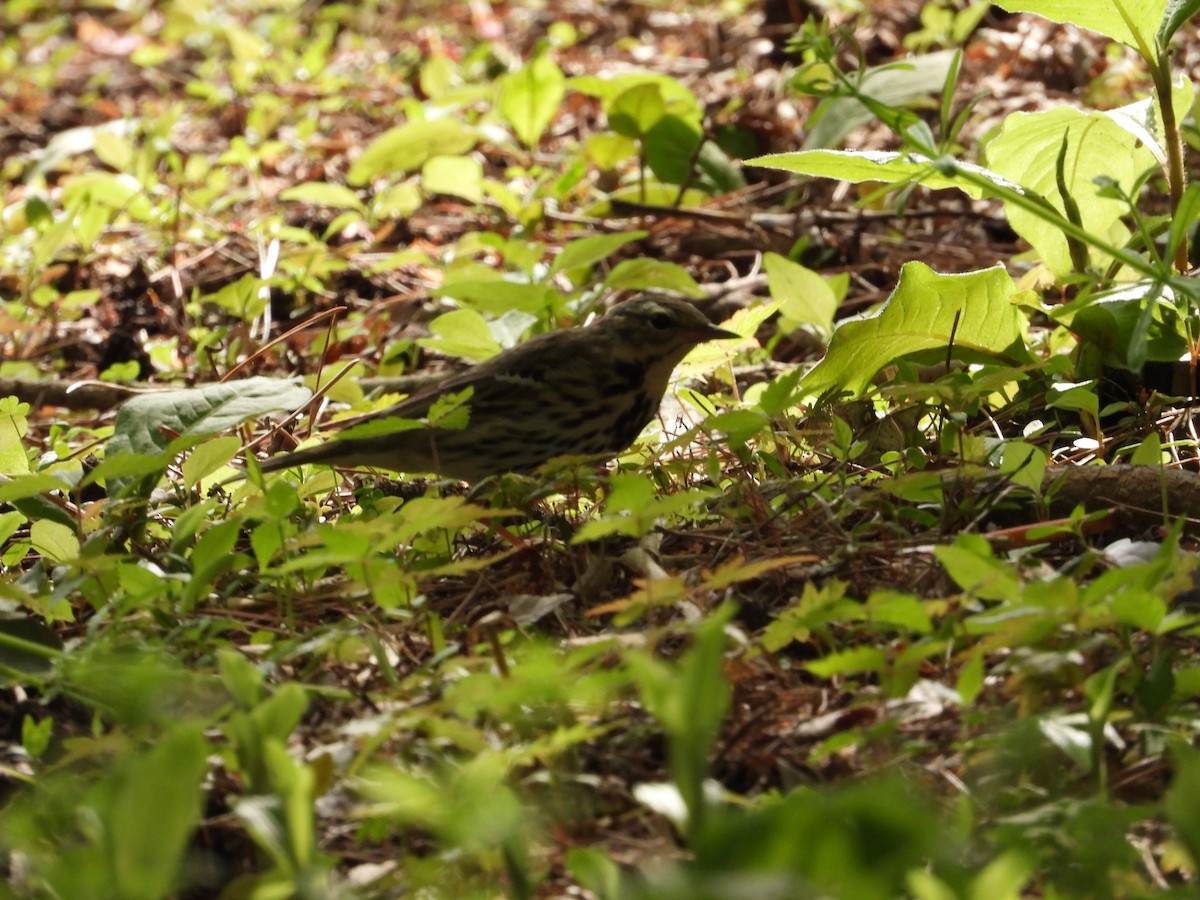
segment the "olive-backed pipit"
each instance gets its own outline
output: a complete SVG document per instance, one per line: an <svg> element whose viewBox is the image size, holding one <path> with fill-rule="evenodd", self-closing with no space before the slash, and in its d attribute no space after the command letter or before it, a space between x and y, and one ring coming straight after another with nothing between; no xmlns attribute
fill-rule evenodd
<svg viewBox="0 0 1200 900"><path fill-rule="evenodd" d="M376 467L409 473L426 472L469 482L505 472L529 473L552 458L565 455L614 455L627 448L655 415L673 369L693 347L708 340L737 338L737 334L715 327L692 305L681 300L640 298L619 305L590 326L546 333L505 351L467 371L372 415L371 420L390 418L423 419L437 399L470 388L465 428L427 427L370 436L334 438L322 444L269 458L261 464L265 472L313 462L348 467Z"/></svg>

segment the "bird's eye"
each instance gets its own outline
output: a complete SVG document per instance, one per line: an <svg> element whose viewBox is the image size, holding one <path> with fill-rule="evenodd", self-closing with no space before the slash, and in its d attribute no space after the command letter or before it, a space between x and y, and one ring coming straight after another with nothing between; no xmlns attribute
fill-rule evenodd
<svg viewBox="0 0 1200 900"><path fill-rule="evenodd" d="M670 316L664 313L657 313L651 316L650 321L651 325L656 329L663 330L670 328L672 324L672 320Z"/></svg>

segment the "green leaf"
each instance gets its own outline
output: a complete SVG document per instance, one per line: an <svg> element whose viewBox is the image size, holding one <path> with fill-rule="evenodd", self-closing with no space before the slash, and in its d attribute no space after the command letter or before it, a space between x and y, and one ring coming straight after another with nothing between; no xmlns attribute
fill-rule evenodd
<svg viewBox="0 0 1200 900"><path fill-rule="evenodd" d="M1127 193L1132 191L1141 173L1156 163L1152 154L1136 137L1103 112L1086 113L1064 106L1046 112L1009 114L1000 135L988 147L993 171L1046 198L1061 213L1065 207L1057 183L1057 161L1060 149L1066 141L1065 178L1067 191L1078 208L1082 222L1092 234L1103 236L1129 210L1121 199L1101 195L1095 180L1100 174L1112 179ZM1005 213L1015 231L1032 244L1052 272L1062 274L1073 269L1067 242L1062 232L1036 213L1006 201Z"/></svg>
<svg viewBox="0 0 1200 900"><path fill-rule="evenodd" d="M193 487L199 484L201 480L226 464L236 456L241 447L241 440L234 436L222 436L203 443L197 446L183 463L182 470L185 485Z"/></svg>
<svg viewBox="0 0 1200 900"><path fill-rule="evenodd" d="M558 295L554 288L547 285L505 280L497 274L496 277L472 278L461 280L448 279L441 287L429 291L432 295L449 297L469 305L489 315L500 316L507 312L515 310L537 316L552 307Z"/></svg>
<svg viewBox="0 0 1200 900"><path fill-rule="evenodd" d="M15 397L0 398L0 475L25 475L30 471L27 453L23 441L28 428L27 416L30 409L29 404L18 401Z"/></svg>
<svg viewBox="0 0 1200 900"><path fill-rule="evenodd" d="M1200 12L1200 0L1167 0L1158 33L1159 42L1162 47L1166 47L1177 30L1191 20L1193 16Z"/></svg>
<svg viewBox="0 0 1200 900"><path fill-rule="evenodd" d="M621 233L590 236L575 240L566 245L553 261L550 270L550 275L588 267L606 258L625 245L641 240L649 235L645 230Z"/></svg>
<svg viewBox="0 0 1200 900"><path fill-rule="evenodd" d="M1178 839L1191 857L1193 869L1200 868L1200 753L1188 746L1181 739L1173 743L1171 756L1172 760L1173 778L1164 800L1165 811Z"/></svg>
<svg viewBox="0 0 1200 900"><path fill-rule="evenodd" d="M608 108L609 126L618 134L632 138L642 138L659 122L666 110L666 104L658 83L643 83L633 86L616 97Z"/></svg>
<svg viewBox="0 0 1200 900"><path fill-rule="evenodd" d="M474 309L459 309L444 314L431 321L428 328L435 337L420 339L416 342L420 346L450 355L478 361L485 360L500 352L502 348L493 336L484 317Z"/></svg>
<svg viewBox="0 0 1200 900"><path fill-rule="evenodd" d="M605 280L604 285L611 290L658 290L675 292L691 298L702 299L707 296L704 290L698 285L687 271L677 264L646 258L622 261L616 265Z"/></svg>
<svg viewBox="0 0 1200 900"><path fill-rule="evenodd" d="M779 313L796 322L810 326L818 335L827 339L833 330L833 321L838 305L838 299L828 283L817 273L776 253L769 252L763 257L771 297L779 301Z"/></svg>
<svg viewBox="0 0 1200 900"><path fill-rule="evenodd" d="M982 178L1012 190L1021 191L1021 187L982 167L953 160L950 168L921 154L886 151L851 151L813 150L770 155L747 160L746 165L783 170L799 174L835 178L853 183L872 182L900 185L916 182L934 190L949 188L959 189L975 200L985 196L985 188L955 176L958 170L971 172Z"/></svg>
<svg viewBox="0 0 1200 900"><path fill-rule="evenodd" d="M590 137L585 144L585 151L588 158L596 167L603 171L610 171L626 160L634 156L637 152L637 144L633 139L610 132L604 132Z"/></svg>
<svg viewBox="0 0 1200 900"><path fill-rule="evenodd" d="M984 599L1016 601L1020 595L1020 582L1013 568L1003 561L994 558L991 547L982 536L971 534L961 534L952 546L935 547L934 554L950 576L963 591Z"/></svg>
<svg viewBox="0 0 1200 900"><path fill-rule="evenodd" d="M247 419L273 411L299 409L311 396L311 392L298 380L285 380L263 377L256 377L237 381L207 385L190 389L142 394L126 402L118 411L113 434L106 447L106 456L128 453L152 454L167 447L173 435L192 436L216 434L234 427Z"/></svg>
<svg viewBox="0 0 1200 900"><path fill-rule="evenodd" d="M465 153L474 147L480 137L475 130L453 119L441 118L430 121L418 120L390 129L373 141L350 168L346 179L350 184L361 186L376 178L417 170L434 156L453 156Z"/></svg>
<svg viewBox="0 0 1200 900"><path fill-rule="evenodd" d="M32 522L30 528L30 541L33 549L48 559L60 563L70 562L78 557L80 548L79 540L74 529L58 522L42 519Z"/></svg>
<svg viewBox="0 0 1200 900"><path fill-rule="evenodd" d="M834 333L827 354L801 382L802 388L814 395L835 387L857 397L881 368L898 358L923 351L943 350L953 344L956 353L1002 356L1022 352L1022 318L1014 302L1015 291L1011 278L1002 266L961 274L940 275L922 263L912 261L903 267L898 285L878 314L845 321Z"/></svg>
<svg viewBox="0 0 1200 900"><path fill-rule="evenodd" d="M1004 445L999 471L1013 484L1024 486L1036 495L1040 497L1043 477L1048 462L1046 450L1023 441L1007 441Z"/></svg>
<svg viewBox="0 0 1200 900"><path fill-rule="evenodd" d="M1129 458L1130 464L1135 465L1161 466L1165 463L1161 438L1158 431L1153 431L1142 440Z"/></svg>
<svg viewBox="0 0 1200 900"><path fill-rule="evenodd" d="M0 665L10 672L37 676L47 673L62 650L63 644L61 637L40 619L28 616L0 616ZM8 684L7 678L2 678L0 683Z"/></svg>
<svg viewBox="0 0 1200 900"><path fill-rule="evenodd" d="M977 648L971 652L958 674L955 684L955 689L964 708L971 706L975 701L983 687L985 678L984 655L982 649Z"/></svg>
<svg viewBox="0 0 1200 900"><path fill-rule="evenodd" d="M888 107L901 107L939 94L942 90L954 59L955 51L945 50L908 58L902 64L890 63L864 71L857 86L863 94ZM803 144L804 149L833 148L839 146L853 129L876 119L876 115L855 97L842 97L822 106L819 117L812 123Z"/></svg>
<svg viewBox="0 0 1200 900"><path fill-rule="evenodd" d="M365 212L366 208L355 192L342 185L319 182L306 182L283 190L279 196L281 200L291 202L302 202L320 206Z"/></svg>
<svg viewBox="0 0 1200 900"><path fill-rule="evenodd" d="M521 142L529 148L536 148L542 135L557 113L564 97L566 81L560 69L548 55L541 54L517 72L504 77L500 88L499 111L510 123Z"/></svg>
<svg viewBox="0 0 1200 900"><path fill-rule="evenodd" d="M837 675L848 675L882 671L886 665L886 659L882 651L875 647L864 646L829 654L820 659L804 664L807 670L820 677L828 678Z"/></svg>
<svg viewBox="0 0 1200 900"><path fill-rule="evenodd" d="M430 158L421 169L422 186L428 193L454 196L476 203L483 201L483 170L482 163L473 157L437 155Z"/></svg>
<svg viewBox="0 0 1200 900"><path fill-rule="evenodd" d="M118 789L111 808L106 836L112 843L112 864L116 882L111 888L122 897L149 900L172 895L189 837L200 819L201 779L204 775L209 747L200 728L189 726L173 730L146 753L122 757Z"/></svg>
<svg viewBox="0 0 1200 900"><path fill-rule="evenodd" d="M1038 14L1056 22L1068 22L1097 32L1136 49L1140 42L1145 46L1153 48L1156 34L1165 20L1166 0L1124 0L1123 5L1137 33L1131 31L1116 2L1096 2L1092 0L997 0L997 5L1011 12L1026 12Z"/></svg>
<svg viewBox="0 0 1200 900"><path fill-rule="evenodd" d="M869 597L866 604L869 621L899 626L917 634L930 634L933 629L932 620L919 598L913 595L896 591L876 591Z"/></svg>

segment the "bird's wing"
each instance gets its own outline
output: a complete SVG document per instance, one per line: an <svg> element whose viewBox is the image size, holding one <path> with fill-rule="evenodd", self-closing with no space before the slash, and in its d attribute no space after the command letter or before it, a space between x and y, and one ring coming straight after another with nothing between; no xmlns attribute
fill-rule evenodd
<svg viewBox="0 0 1200 900"><path fill-rule="evenodd" d="M368 421L390 418L418 419L427 415L431 406L440 398L469 387L474 389L471 402L485 404L502 400L514 391L551 382L557 365L554 358L574 358L574 353L546 354L546 347L557 345L572 347L577 342L563 339L574 334L559 332L535 337L492 358L416 392L384 409L331 423L333 429L338 430ZM549 345L545 339L553 337L557 339Z"/></svg>

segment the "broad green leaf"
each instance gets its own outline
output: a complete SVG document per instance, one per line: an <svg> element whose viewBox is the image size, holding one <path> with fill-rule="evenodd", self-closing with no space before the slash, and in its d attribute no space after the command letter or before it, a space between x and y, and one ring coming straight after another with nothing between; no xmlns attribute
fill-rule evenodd
<svg viewBox="0 0 1200 900"><path fill-rule="evenodd" d="M588 138L584 149L589 160L603 171L609 171L637 153L637 144L633 139L611 132L603 132Z"/></svg>
<svg viewBox="0 0 1200 900"><path fill-rule="evenodd" d="M134 900L154 900L174 893L188 839L199 820L201 809L201 783L210 747L199 727L189 726L174 730L149 750L140 754L128 754L121 758L117 792L109 812L110 820L104 834L111 843L112 863L116 883L110 886L117 895Z"/></svg>
<svg viewBox="0 0 1200 900"><path fill-rule="evenodd" d="M1112 109L1105 110L1104 114L1130 133L1151 152L1160 165L1167 166L1167 154L1164 148L1165 139L1158 94ZM1178 122L1189 116L1194 97L1194 86L1190 79L1181 74L1172 82L1171 101Z"/></svg>
<svg viewBox="0 0 1200 900"><path fill-rule="evenodd" d="M190 487L198 485L200 481L226 464L236 456L241 447L241 440L234 436L221 436L200 444L192 451L182 465L182 472L185 484Z"/></svg>
<svg viewBox="0 0 1200 900"><path fill-rule="evenodd" d="M429 329L434 337L417 340L418 345L450 355L478 361L490 358L502 349L493 336L486 321L480 313L473 309L459 309L440 315L429 323Z"/></svg>
<svg viewBox="0 0 1200 900"><path fill-rule="evenodd" d="M659 122L665 113L666 105L662 94L657 84L651 83L643 83L630 88L615 98L608 109L609 124L616 133L631 138L642 138Z"/></svg>
<svg viewBox="0 0 1200 900"><path fill-rule="evenodd" d="M779 313L795 322L810 326L816 333L827 340L833 329L833 320L838 304L837 297L826 281L817 273L776 253L768 252L763 258L771 296L779 302Z"/></svg>
<svg viewBox="0 0 1200 900"><path fill-rule="evenodd" d="M66 490L67 485L61 478L45 473L31 473L24 475L20 475L13 478L0 480L0 503L7 503L36 496L45 492Z"/></svg>
<svg viewBox="0 0 1200 900"><path fill-rule="evenodd" d="M678 80L670 76L644 72L635 72L627 74L612 76L585 75L569 79L568 86L585 94L599 98L606 113L610 113L619 98L632 88L648 86L656 87L664 103L663 111L679 117L699 129L703 120L704 109L692 92Z"/></svg>
<svg viewBox="0 0 1200 900"><path fill-rule="evenodd" d="M867 612L870 621L890 625L899 626L917 634L930 634L933 628L932 621L920 599L914 595L897 591L876 591L867 600Z"/></svg>
<svg viewBox="0 0 1200 900"><path fill-rule="evenodd" d="M575 240L565 246L553 261L550 270L551 275L588 267L605 258L627 244L641 240L649 234L645 231L633 231L629 232L590 236Z"/></svg>
<svg viewBox="0 0 1200 900"><path fill-rule="evenodd" d="M323 182L306 182L283 190L279 196L282 201L302 202L320 206L365 212L365 206L354 191L342 185Z"/></svg>
<svg viewBox="0 0 1200 900"><path fill-rule="evenodd" d="M1100 196L1095 179L1102 175L1113 179L1126 192L1132 191L1139 174L1156 163L1152 153L1131 134L1102 112L1084 113L1065 106L1042 113L1011 113L1006 119L1002 133L989 145L989 155L996 173L1033 190L1062 212L1064 207L1057 181L1057 158L1064 139L1068 143L1063 173L1067 190L1079 209L1082 224L1093 234L1102 235L1128 210L1126 204L1117 198ZM1061 275L1072 270L1072 261L1062 232L1037 214L1006 201L1005 212L1014 229L1033 245L1051 271Z"/></svg>
<svg viewBox="0 0 1200 900"><path fill-rule="evenodd" d="M28 428L27 416L30 410L29 404L18 401L15 397L0 398L0 475L24 475L30 472L28 457L23 440Z"/></svg>
<svg viewBox="0 0 1200 900"><path fill-rule="evenodd" d="M1048 462L1046 450L1024 441L1014 440L1005 443L999 469L1009 482L1025 487L1040 497L1043 477Z"/></svg>
<svg viewBox="0 0 1200 900"><path fill-rule="evenodd" d="M1153 431L1142 440L1130 457L1128 462L1132 465L1142 465L1159 466L1169 461L1164 457L1161 438L1158 431Z"/></svg>
<svg viewBox="0 0 1200 900"><path fill-rule="evenodd" d="M346 180L353 185L364 185L373 179L416 170L434 156L453 156L465 153L474 147L480 137L475 130L453 119L442 118L430 121L418 120L391 129L374 140L350 168Z"/></svg>
<svg viewBox="0 0 1200 900"><path fill-rule="evenodd" d="M1020 581L1014 569L1005 562L995 559L990 546L984 538L978 535L964 533L959 536L954 545L937 547L934 554L950 576L963 591L983 599L1015 601L1020 595Z"/></svg>
<svg viewBox="0 0 1200 900"><path fill-rule="evenodd" d="M257 377L226 383L212 384L190 389L142 394L128 401L118 411L114 432L106 447L106 456L128 453L153 454L168 446L172 436L190 436L216 434L234 427L247 419L273 411L298 409L311 397L310 391L298 381Z"/></svg>
<svg viewBox="0 0 1200 900"><path fill-rule="evenodd" d="M30 541L34 550L54 562L70 562L78 557L80 548L79 540L74 529L61 523L40 518L30 524Z"/></svg>
<svg viewBox="0 0 1200 900"><path fill-rule="evenodd" d="M421 172L422 185L427 193L453 196L477 203L483 201L483 170L482 163L473 157L437 155L430 158L423 166Z"/></svg>
<svg viewBox="0 0 1200 900"><path fill-rule="evenodd" d="M675 292L691 298L704 299L707 295L686 270L676 264L648 258L621 261L615 266L603 283L609 290L655 290Z"/></svg>
<svg viewBox="0 0 1200 900"><path fill-rule="evenodd" d="M1140 44L1152 49L1155 44L1155 38L1164 20L1168 0L1120 0L1136 31L1136 36L1122 15L1117 0L1026 0L997 0L997 5L1012 12L1027 12L1037 14L1056 22L1068 22L1097 32L1136 49Z"/></svg>
<svg viewBox="0 0 1200 900"><path fill-rule="evenodd" d="M999 356L1019 350L1022 338L1022 319L1013 299L1015 291L1011 278L1002 266L961 274L938 274L922 263L912 261L903 267L898 285L881 310L873 315L844 321L833 334L827 354L802 382L802 388L815 395L834 387L855 396L862 392L882 367L905 355L950 347L952 336L955 353L966 351Z"/></svg>
<svg viewBox="0 0 1200 900"><path fill-rule="evenodd" d="M536 148L542 135L553 120L565 94L566 81L560 69L548 55L541 54L517 72L505 76L500 87L499 111L511 124L517 136L526 147Z"/></svg>
<svg viewBox="0 0 1200 900"><path fill-rule="evenodd" d="M517 310L534 315L538 315L553 305L557 292L550 286L505 280L497 274L496 278L449 280L440 287L429 291L433 295L450 297L490 315L499 316L512 310Z"/></svg>

